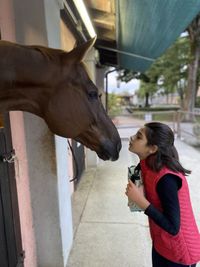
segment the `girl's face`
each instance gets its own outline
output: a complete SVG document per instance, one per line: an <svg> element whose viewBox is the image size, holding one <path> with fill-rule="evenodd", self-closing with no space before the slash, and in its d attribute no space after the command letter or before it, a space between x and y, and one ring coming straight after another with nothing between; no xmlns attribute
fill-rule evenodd
<svg viewBox="0 0 200 267"><path fill-rule="evenodd" d="M137 133L134 135L130 137L129 147L129 151L133 152L133 153L137 154L140 159L145 159L151 154L155 153L158 147L150 145L149 147L147 144L147 140L145 132L145 127L142 127L144 128L139 129Z"/></svg>

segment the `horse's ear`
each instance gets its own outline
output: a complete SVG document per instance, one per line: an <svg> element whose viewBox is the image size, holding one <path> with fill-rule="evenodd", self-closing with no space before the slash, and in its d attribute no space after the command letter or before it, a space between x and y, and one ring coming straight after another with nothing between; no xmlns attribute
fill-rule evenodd
<svg viewBox="0 0 200 267"><path fill-rule="evenodd" d="M66 54L66 59L69 60L69 59L73 61L78 62L82 61L87 52L94 44L96 40L96 35L95 37L91 39L85 43L74 48L70 52Z"/></svg>

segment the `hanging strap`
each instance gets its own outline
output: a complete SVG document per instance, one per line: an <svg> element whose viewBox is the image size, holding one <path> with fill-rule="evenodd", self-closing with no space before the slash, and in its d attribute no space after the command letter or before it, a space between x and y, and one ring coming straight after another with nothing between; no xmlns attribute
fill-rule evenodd
<svg viewBox="0 0 200 267"><path fill-rule="evenodd" d="M78 165L74 152L72 147L68 139L67 140L68 144L71 151L75 166L75 174L73 178L68 182L71 182L76 181L78 178L79 173L78 169Z"/></svg>

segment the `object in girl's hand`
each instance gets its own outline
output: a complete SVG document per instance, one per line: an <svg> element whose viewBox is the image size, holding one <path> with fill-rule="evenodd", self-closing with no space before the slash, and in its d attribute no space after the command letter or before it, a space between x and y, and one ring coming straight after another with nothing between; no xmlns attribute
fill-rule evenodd
<svg viewBox="0 0 200 267"><path fill-rule="evenodd" d="M140 188L143 193L144 193L144 191L142 179L141 175L140 164L136 165L138 166L133 165L129 167L128 168L128 180L130 180L139 188ZM144 211L141 208L137 206L137 204L132 201L133 200L128 199L128 206L131 212L142 211Z"/></svg>

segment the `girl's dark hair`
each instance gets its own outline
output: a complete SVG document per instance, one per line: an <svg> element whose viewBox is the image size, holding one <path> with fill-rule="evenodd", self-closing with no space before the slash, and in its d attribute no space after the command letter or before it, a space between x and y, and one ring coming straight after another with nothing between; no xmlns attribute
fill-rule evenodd
<svg viewBox="0 0 200 267"><path fill-rule="evenodd" d="M148 167L153 170L157 172L161 170L161 168L165 166L171 170L176 172L180 172L186 175L191 173L191 171L184 168L183 167L179 161L179 158L178 153L174 145L174 136L173 132L170 128L170 127L165 124L158 122L152 122L145 124L145 130L147 141L147 145L156 145L158 148L157 152L149 156L146 160Z"/></svg>

